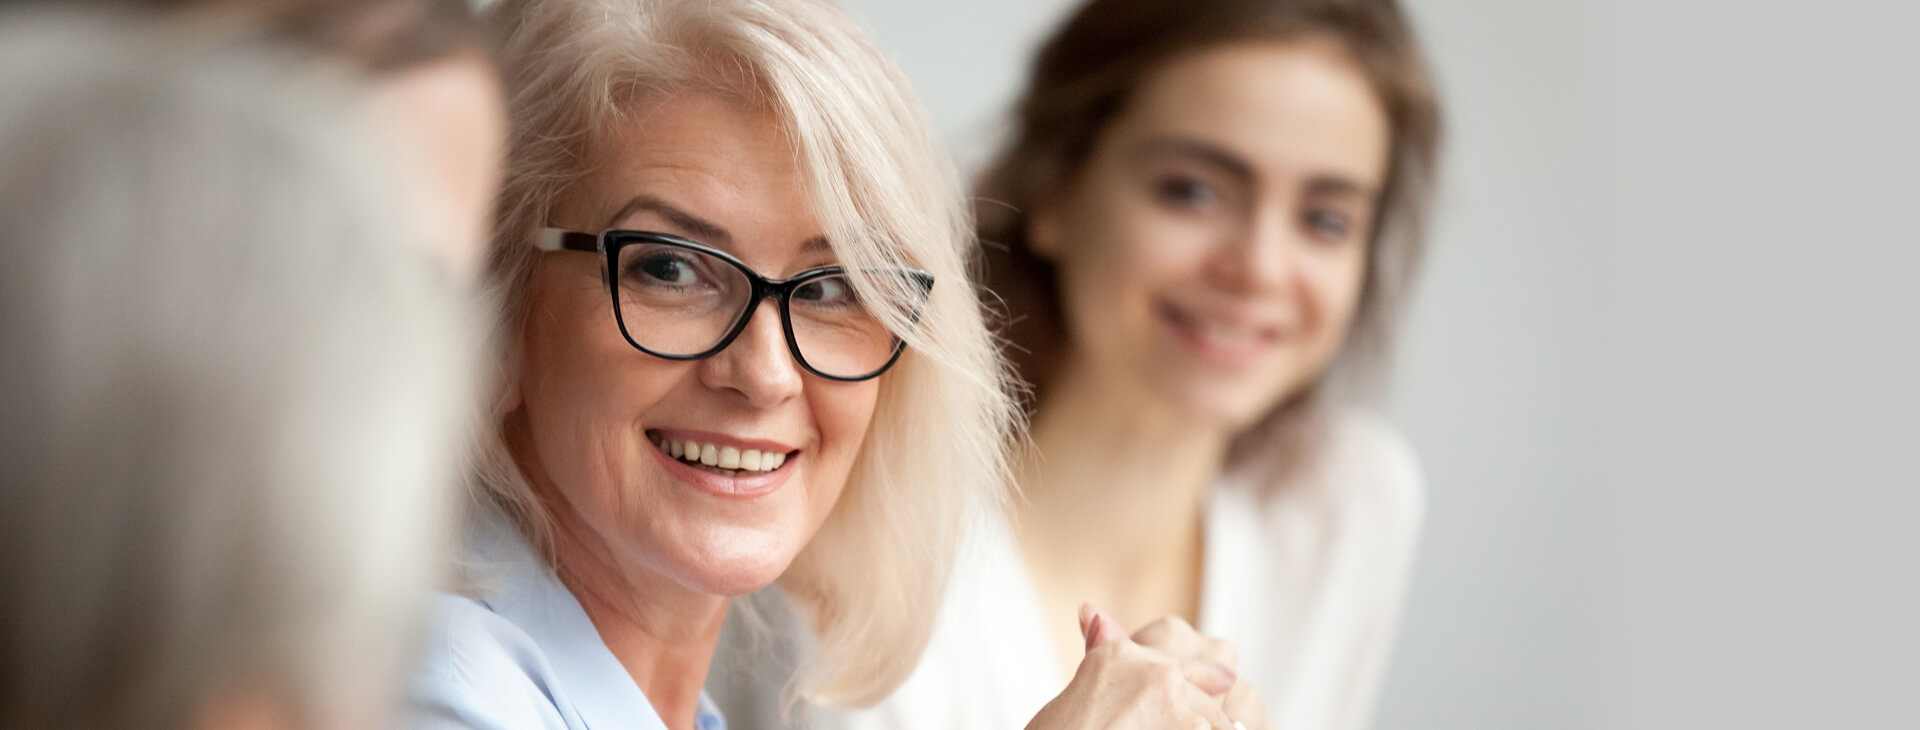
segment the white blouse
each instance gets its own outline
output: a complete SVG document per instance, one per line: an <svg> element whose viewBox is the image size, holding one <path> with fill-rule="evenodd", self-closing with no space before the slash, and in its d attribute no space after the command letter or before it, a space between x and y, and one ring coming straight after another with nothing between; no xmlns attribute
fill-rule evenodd
<svg viewBox="0 0 1920 730"><path fill-rule="evenodd" d="M1413 454L1393 429L1371 418L1349 413L1337 419L1315 463L1285 484L1261 485L1227 479L1211 490L1204 520L1204 571L1198 631L1230 641L1238 649L1240 677L1260 690L1276 727L1292 730L1357 730L1365 727L1386 665L1424 506L1423 482ZM768 659L765 639L727 641L709 686L735 730L795 726L857 730L1018 730L1066 686L1042 607L1017 543L1002 523L979 531L963 551L932 639L918 669L899 690L874 708L848 713L804 711L782 719L778 685L751 687L737 663Z"/></svg>

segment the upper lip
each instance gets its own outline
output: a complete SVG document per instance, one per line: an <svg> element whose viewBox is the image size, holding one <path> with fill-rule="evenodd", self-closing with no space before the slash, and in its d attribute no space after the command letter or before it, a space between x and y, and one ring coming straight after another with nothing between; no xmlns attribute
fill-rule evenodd
<svg viewBox="0 0 1920 730"><path fill-rule="evenodd" d="M743 451L751 449L764 452L785 453L796 451L797 447L773 440L742 438L720 433L685 429L656 428L652 430L661 436L673 441L693 441L705 444L709 443L719 446L731 446Z"/></svg>

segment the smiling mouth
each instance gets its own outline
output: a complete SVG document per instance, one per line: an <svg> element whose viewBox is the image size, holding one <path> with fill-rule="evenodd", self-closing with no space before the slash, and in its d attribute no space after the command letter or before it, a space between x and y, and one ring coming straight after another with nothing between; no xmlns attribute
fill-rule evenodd
<svg viewBox="0 0 1920 730"><path fill-rule="evenodd" d="M650 430L648 435L655 448L672 458L696 469L725 477L736 478L766 474L778 470L789 460L799 454L798 450L783 452L746 449L689 439L683 440L670 439Z"/></svg>
<svg viewBox="0 0 1920 730"><path fill-rule="evenodd" d="M1280 328L1264 325L1232 322L1198 315L1161 301L1155 308L1162 321L1203 354L1211 358L1238 364L1268 352L1280 343L1282 337Z"/></svg>

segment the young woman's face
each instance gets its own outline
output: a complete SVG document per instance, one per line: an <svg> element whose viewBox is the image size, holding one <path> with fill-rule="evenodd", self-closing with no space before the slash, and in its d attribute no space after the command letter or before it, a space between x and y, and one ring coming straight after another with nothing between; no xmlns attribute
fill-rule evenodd
<svg viewBox="0 0 1920 730"><path fill-rule="evenodd" d="M880 381L835 382L806 373L790 351L776 301L757 301L745 330L718 354L698 361L669 361L636 350L621 333L603 273L604 258L588 252L544 253L534 274L518 381L529 453L519 455L554 487L547 506L565 526L599 541L627 573L640 569L700 593L736 596L771 584L811 539L840 496L873 416ZM835 264L791 147L774 116L727 99L688 93L672 97L631 118L594 161L596 170L558 202L550 224L573 231L634 230L677 235L728 252L765 277L784 278ZM641 259L619 271L623 293L629 283L657 290L697 289L721 275L719 268L672 257ZM623 309L628 327L638 341L660 336L678 319L647 326ZM716 455L712 466L688 462L687 443ZM815 302L833 292L807 292Z"/></svg>
<svg viewBox="0 0 1920 730"><path fill-rule="evenodd" d="M1176 59L1147 80L1098 139L1087 164L1058 196L1037 206L1028 235L1037 254L1057 262L1072 356L1082 372L1163 400L1199 418L1232 427L1246 426L1320 375L1344 339L1360 298L1376 201L1387 172L1390 134L1384 110L1362 73L1329 43L1251 43L1217 48Z"/></svg>

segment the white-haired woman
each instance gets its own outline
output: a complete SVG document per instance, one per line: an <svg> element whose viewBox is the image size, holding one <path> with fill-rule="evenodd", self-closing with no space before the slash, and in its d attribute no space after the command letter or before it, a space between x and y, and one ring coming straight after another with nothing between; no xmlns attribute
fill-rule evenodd
<svg viewBox="0 0 1920 730"><path fill-rule="evenodd" d="M508 379L468 561L483 587L473 597L448 597L416 686L416 725L478 728L712 728L722 723L700 691L731 598L779 582L808 618L818 643L798 689L820 703L863 704L879 699L911 672L943 595L952 553L967 523L1000 500L1012 407L965 263L971 250L970 224L956 177L901 75L840 9L819 0L509 0L493 9L510 97L509 173L490 276L505 293L510 321ZM1178 662L1139 651L1101 653L1116 694L1178 672ZM1170 683L1111 706L1118 712L1199 712L1183 705L1189 685Z"/></svg>
<svg viewBox="0 0 1920 730"><path fill-rule="evenodd" d="M319 83L282 55L95 17L15 10L0 18L0 250L0 625L0 728L368 728L390 723L431 594L423 585L442 564L474 389L479 333L446 260L428 253L405 191L385 183L396 175L358 93Z"/></svg>

